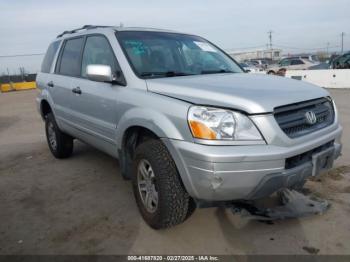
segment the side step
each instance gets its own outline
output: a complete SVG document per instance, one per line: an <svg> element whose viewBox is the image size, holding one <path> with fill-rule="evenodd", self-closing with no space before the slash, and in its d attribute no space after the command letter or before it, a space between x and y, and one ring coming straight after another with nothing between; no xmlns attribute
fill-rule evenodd
<svg viewBox="0 0 350 262"><path fill-rule="evenodd" d="M240 214L242 217L253 220L263 220L267 221L278 220L303 217L313 215L322 214L328 210L330 206L329 202L325 200L321 199L315 197L307 196L297 191L288 189L282 189L277 193L281 204L273 207L266 208L258 207L251 202L235 202L230 204L231 211L235 214Z"/></svg>

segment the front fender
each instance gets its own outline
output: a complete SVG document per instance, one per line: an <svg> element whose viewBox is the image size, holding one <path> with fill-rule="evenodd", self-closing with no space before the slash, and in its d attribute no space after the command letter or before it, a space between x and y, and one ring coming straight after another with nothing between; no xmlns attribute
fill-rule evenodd
<svg viewBox="0 0 350 262"><path fill-rule="evenodd" d="M187 120L177 116L173 114L173 110L171 114L167 114L153 109L137 107L129 110L123 115L118 124L117 128L116 139L119 150L122 145L123 137L127 129L131 127L138 126L143 127L148 129L154 133L160 138L169 138L179 140L183 140L192 141L193 139L187 124ZM177 112L178 114L186 116L187 112Z"/></svg>

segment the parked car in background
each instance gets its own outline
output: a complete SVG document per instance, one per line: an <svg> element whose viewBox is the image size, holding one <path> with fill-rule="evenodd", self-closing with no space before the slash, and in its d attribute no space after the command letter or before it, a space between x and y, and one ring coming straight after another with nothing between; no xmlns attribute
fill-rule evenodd
<svg viewBox="0 0 350 262"><path fill-rule="evenodd" d="M309 67L308 69L312 70L323 69L350 69L350 52L348 52L342 55L338 56L336 56L331 58L330 61Z"/></svg>
<svg viewBox="0 0 350 262"><path fill-rule="evenodd" d="M274 62L270 59L266 59L267 58L263 59L252 59L248 61L253 64L257 67L262 69L266 69L269 65L273 63Z"/></svg>
<svg viewBox="0 0 350 262"><path fill-rule="evenodd" d="M261 71L263 70L257 67L253 64L248 62L242 62L241 64L240 62L240 66L246 71L244 72L251 73L256 73L260 71Z"/></svg>
<svg viewBox="0 0 350 262"><path fill-rule="evenodd" d="M280 60L277 65L274 65L267 68L267 73L270 74L281 74L287 70L302 70L307 69L312 66L316 64L315 63L307 59L299 58L287 58Z"/></svg>
<svg viewBox="0 0 350 262"><path fill-rule="evenodd" d="M300 55L298 56L291 56L287 58L290 59L306 59L312 62L319 63L319 61L320 61L318 56L316 55Z"/></svg>
<svg viewBox="0 0 350 262"><path fill-rule="evenodd" d="M350 52L348 52L344 54L335 58L331 61L330 68L335 69L350 69Z"/></svg>

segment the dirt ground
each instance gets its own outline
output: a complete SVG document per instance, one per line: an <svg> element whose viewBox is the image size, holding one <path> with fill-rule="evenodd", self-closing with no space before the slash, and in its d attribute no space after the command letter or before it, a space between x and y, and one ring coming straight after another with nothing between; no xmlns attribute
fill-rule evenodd
<svg viewBox="0 0 350 262"><path fill-rule="evenodd" d="M350 254L350 143L349 139L350 127L350 90L330 90L337 103L344 129L343 140L343 155L336 163L336 168L316 180L307 182L307 187L317 194L329 200L333 206L326 214L306 218L281 221L270 224L245 220L227 210L215 208L197 210L192 217L183 224L167 230L155 231L149 228L140 217L133 196L130 183L121 178L116 160L84 144L76 142L73 156L66 160L57 160L50 153L46 143L43 123L36 110L35 102L36 90L0 94L0 254L311 254Z"/></svg>

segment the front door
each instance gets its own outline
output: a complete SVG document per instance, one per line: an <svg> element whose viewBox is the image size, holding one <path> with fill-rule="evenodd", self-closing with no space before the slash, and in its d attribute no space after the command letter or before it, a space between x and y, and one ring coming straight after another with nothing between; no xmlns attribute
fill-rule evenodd
<svg viewBox="0 0 350 262"><path fill-rule="evenodd" d="M108 83L98 82L87 79L86 74L86 69L87 65L108 65L112 67L112 72L116 72L119 68L116 58L107 38L102 35L92 35L87 37L82 57L81 70L81 78L72 79L72 90L76 92L72 94L72 110L75 116L76 122L79 126L82 132L86 132L86 135L92 136L95 142L97 138L103 144L107 143L115 146L116 119L118 92L122 87Z"/></svg>

